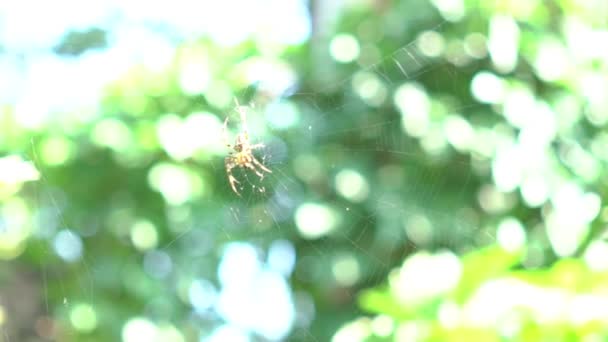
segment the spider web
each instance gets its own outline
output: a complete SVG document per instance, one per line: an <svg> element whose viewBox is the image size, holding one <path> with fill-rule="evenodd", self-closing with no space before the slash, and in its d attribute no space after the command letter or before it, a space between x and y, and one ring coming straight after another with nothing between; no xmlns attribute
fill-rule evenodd
<svg viewBox="0 0 608 342"><path fill-rule="evenodd" d="M356 71L350 76L311 92L297 90L284 97L271 98L260 83L249 101L252 143L264 142L267 147L256 154L261 161L273 171L262 180L244 169L234 174L243 184L243 196L227 207L228 217L221 225L229 241L244 241L255 248L263 264L271 242L287 240L294 248L297 259L291 279L296 315L292 338L305 340L318 339L310 331L323 331L322 324L336 313L330 309L311 309L315 300L308 294L312 292L337 307L346 306L355 301L359 290L382 283L392 269L400 265L404 258L421 249L435 250L460 248L459 253L494 240L493 232L483 229L476 212L476 199L469 196L478 185L472 182L474 172L483 172L483 162L465 152L460 152L440 137L442 128L430 127L427 134L409 134L403 123L408 113L400 113L393 99L403 85L414 92L420 89L445 100L451 106L430 110L444 116L451 115L466 116L484 110L456 86L469 76L444 59L428 57L419 48L419 39L415 39L387 56ZM298 121L284 131L295 132L293 140L282 131L269 129L271 111L291 106L297 108ZM308 236L296 218L300 215L323 215L328 208L336 222L326 231ZM348 186L336 184L345 170L365 178L366 194L361 198L351 194L349 199ZM377 83L385 95L383 100L377 102L358 93L355 87L362 77ZM442 88L433 81L446 78L453 80L452 87ZM447 23L443 22L428 31L443 31ZM308 163L317 164L322 170L312 167L302 170ZM304 211L307 205L320 210ZM315 178L309 174L316 172L322 174ZM311 324L319 324L314 330Z"/></svg>
<svg viewBox="0 0 608 342"><path fill-rule="evenodd" d="M296 261L279 272L289 284L294 308L293 327L287 336L304 340L325 340L337 326L323 327L323 322L335 312L330 308L317 307L317 302L326 302L338 308L351 306L359 290L382 283L390 271L401 263L405 257L418 250L478 246L493 238L492 234L483 230L475 211L475 198L467 197L478 184L472 184L472 172L483 172L483 162L478 163L481 171L471 168L475 162L470 155L454 150L447 141L441 141L437 132L415 136L409 134L403 124L405 118L394 103L395 93L405 84L411 92L423 89L433 96L444 97L451 105L439 110L443 115L456 114L464 116L481 108L471 100L456 100L463 90L455 88L466 75L442 58L427 57L420 49L419 39L413 39L392 53L368 65L345 70L346 76L328 85L300 85L286 96L274 97L265 90L263 84L248 98L251 143L263 142L267 146L254 154L273 171L260 180L255 174L236 168L234 174L243 186L241 198L233 194L227 181L221 193L229 198L227 206L209 199L193 204L192 209L172 208L167 213L173 223L169 230L170 237L142 260L130 260L125 268L133 270L138 262L148 262L162 293L174 299L177 280L162 275L163 267L193 275L197 279L209 279L210 294L222 291L214 276L216 263L221 263L225 255L214 254L214 246L238 246L254 250L261 268L271 268L282 263L270 262L271 248L292 248ZM41 261L40 272L46 318L36 321L38 333L57 334L61 327L50 323L54 311L68 318L80 301L98 305L97 292L106 285L102 279L117 270L102 260L89 260L85 249L75 264L63 262L44 243L33 242L33 248L40 248L48 259ZM71 205L54 186L49 172L41 167L42 180L28 190L36 198L39 227L45 227L37 238L43 241L58 229L65 233L65 243L83 247L83 240L98 233L94 227L83 237L69 228L78 222L66 222L64 211ZM294 219L306 204L310 209L308 215L329 214L333 223L329 229L309 235ZM298 121L283 130L270 127L268 117L276 106L296 108ZM225 320L208 308L200 309L192 320L208 331ZM349 195L347 186L338 184L338 176L360 175L367 187L364 195ZM163 298L145 308L150 317L171 320L163 311ZM376 92L385 92L383 101L361 95L364 82L380 87ZM446 78L453 80L454 88L441 89L433 80ZM53 309L48 298L62 298L62 307ZM443 32L448 24L442 22L428 31ZM64 279L76 279L77 288L66 288ZM231 115L232 134L239 131L238 121ZM193 215L187 223L180 221L186 210ZM222 175L224 167L218 160L214 173ZM36 147L32 143L32 159L39 165ZM326 336L312 336L313 331L326 331ZM12 341L5 330L3 340Z"/></svg>

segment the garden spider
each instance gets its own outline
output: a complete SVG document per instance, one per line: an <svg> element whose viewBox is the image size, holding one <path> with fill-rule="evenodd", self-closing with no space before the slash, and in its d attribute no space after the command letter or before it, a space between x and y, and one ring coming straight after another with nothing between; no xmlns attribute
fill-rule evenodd
<svg viewBox="0 0 608 342"><path fill-rule="evenodd" d="M264 147L264 143L251 144L247 128L246 111L241 107L235 98L237 109L240 115L242 130L236 137L234 145L229 143L228 132L227 134L228 117L225 119L223 129L223 138L224 142L228 148L235 151L230 151L228 156L225 159L225 166L231 188L239 197L240 195L235 184L240 183L232 174L232 170L237 167L246 168L252 171L263 180L264 175L261 171L272 173L272 171L265 166L254 157L253 150Z"/></svg>

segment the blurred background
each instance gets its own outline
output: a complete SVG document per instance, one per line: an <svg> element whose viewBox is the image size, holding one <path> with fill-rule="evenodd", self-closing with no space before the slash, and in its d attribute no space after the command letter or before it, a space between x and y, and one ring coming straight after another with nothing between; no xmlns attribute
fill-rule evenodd
<svg viewBox="0 0 608 342"><path fill-rule="evenodd" d="M608 158L608 3L601 0L512 0L496 1L456 0L256 0L143 2L58 0L53 2L26 1L0 2L0 341L605 341L608 337L608 245L606 241ZM253 143L265 143L254 155L273 172L261 179L249 170L233 169L240 195L231 191L223 161L229 151L222 130L226 117L228 142L247 129ZM236 100L247 114L247 126L242 125Z"/></svg>

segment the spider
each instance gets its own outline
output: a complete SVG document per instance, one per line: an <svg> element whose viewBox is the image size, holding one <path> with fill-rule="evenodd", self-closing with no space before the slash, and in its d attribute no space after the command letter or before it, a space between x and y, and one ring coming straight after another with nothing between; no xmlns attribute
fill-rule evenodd
<svg viewBox="0 0 608 342"><path fill-rule="evenodd" d="M237 189L236 184L241 183L232 175L232 170L237 167L246 168L252 171L263 180L264 175L263 172L272 173L272 171L265 166L254 157L253 152L256 149L262 148L265 146L263 143L251 144L247 128L246 111L241 107L235 98L236 107L240 115L241 125L243 129L237 136L234 144L230 144L227 131L227 127L229 119L225 118L223 129L223 138L224 142L228 148L235 151L230 151L228 156L225 159L225 166L231 188L239 196L241 195Z"/></svg>

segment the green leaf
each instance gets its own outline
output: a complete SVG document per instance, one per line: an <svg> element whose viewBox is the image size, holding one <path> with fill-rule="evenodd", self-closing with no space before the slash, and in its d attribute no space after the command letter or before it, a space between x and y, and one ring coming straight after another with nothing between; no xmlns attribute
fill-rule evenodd
<svg viewBox="0 0 608 342"><path fill-rule="evenodd" d="M413 317L413 313L412 310L407 308L400 304L398 300L386 286L383 288L379 288L363 291L359 297L359 304L362 309L372 313L385 314L399 320L405 320Z"/></svg>
<svg viewBox="0 0 608 342"><path fill-rule="evenodd" d="M458 303L462 303L466 301L473 292L483 283L490 279L498 277L505 274L515 265L521 260L521 252L510 252L505 250L499 246L495 245L470 253L462 258L462 263L463 271L459 285L453 292L455 299Z"/></svg>

